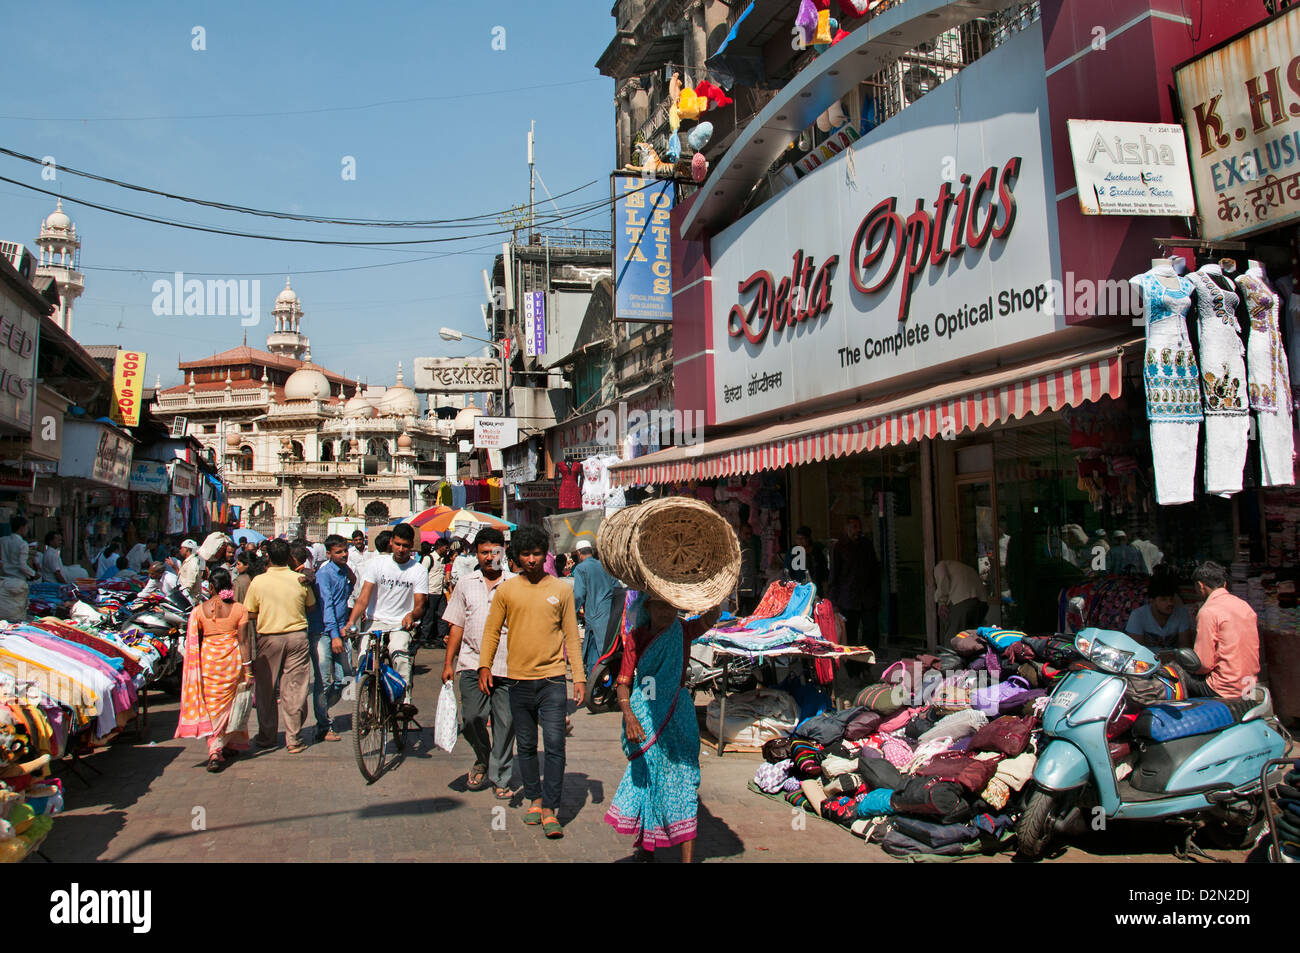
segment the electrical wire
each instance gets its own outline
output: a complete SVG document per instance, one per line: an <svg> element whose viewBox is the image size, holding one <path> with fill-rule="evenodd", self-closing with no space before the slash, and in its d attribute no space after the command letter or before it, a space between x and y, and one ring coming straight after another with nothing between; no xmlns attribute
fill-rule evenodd
<svg viewBox="0 0 1300 953"><path fill-rule="evenodd" d="M261 209L212 200L207 200L160 190L87 171L61 165L56 167L58 171L130 190L174 200L216 209L279 219L312 223L370 227L421 228L447 227L499 218L515 211L510 209L457 218L420 220L394 220L366 219L303 214ZM40 158L0 146L0 154L46 168L45 162ZM580 186L561 193L558 197L571 195L597 184L598 180L592 180Z"/></svg>
<svg viewBox="0 0 1300 953"><path fill-rule="evenodd" d="M408 245L427 245L462 241L495 236L511 235L517 232L518 228L504 228L464 235L387 241L359 241L277 236L182 222L127 210L65 195L0 175L0 180L30 191L61 199L79 205L137 220L181 229L262 241L342 247L390 247ZM610 205L613 199L603 199L574 210L572 214L577 215ZM551 225L562 219L548 216L530 227Z"/></svg>

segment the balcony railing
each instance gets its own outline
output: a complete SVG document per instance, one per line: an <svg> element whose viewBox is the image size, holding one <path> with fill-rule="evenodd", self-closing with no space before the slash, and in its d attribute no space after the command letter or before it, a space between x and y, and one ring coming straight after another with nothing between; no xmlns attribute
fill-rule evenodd
<svg viewBox="0 0 1300 953"><path fill-rule="evenodd" d="M245 406L265 405L266 401L259 390L242 389L233 391L229 394L223 391L198 394L182 394L162 395L156 396L156 404L159 410L173 410L196 407Z"/></svg>

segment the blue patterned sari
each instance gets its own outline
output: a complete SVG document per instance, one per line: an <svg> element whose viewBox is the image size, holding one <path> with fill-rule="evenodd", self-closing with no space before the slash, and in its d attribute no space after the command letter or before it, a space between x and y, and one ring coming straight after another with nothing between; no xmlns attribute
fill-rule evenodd
<svg viewBox="0 0 1300 953"><path fill-rule="evenodd" d="M691 693L680 685L684 656L684 636L680 621L676 621L648 645L638 662L630 696L631 709L647 737L640 745L629 744L624 730L622 746L630 761L604 819L620 833L636 836L635 845L649 852L695 839L697 826L700 736Z"/></svg>

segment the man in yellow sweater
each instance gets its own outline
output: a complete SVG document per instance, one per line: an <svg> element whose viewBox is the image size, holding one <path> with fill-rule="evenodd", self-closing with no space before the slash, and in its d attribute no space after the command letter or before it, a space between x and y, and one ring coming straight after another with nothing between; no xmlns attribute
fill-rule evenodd
<svg viewBox="0 0 1300 953"><path fill-rule="evenodd" d="M500 584L489 610L480 651L480 660L493 660L503 627L508 630L507 667L511 710L515 727L517 760L526 796L531 802L523 821L529 825L541 824L548 839L564 836L556 814L560 805L565 767L566 659L574 678L573 700L580 706L584 700L586 679L579 640L572 587L545 572L544 563L549 543L547 532L536 526L523 526L513 536L522 574ZM493 690L494 679L489 666L478 668L479 689L487 695ZM545 751L545 782L543 786L537 751L537 731L540 723Z"/></svg>

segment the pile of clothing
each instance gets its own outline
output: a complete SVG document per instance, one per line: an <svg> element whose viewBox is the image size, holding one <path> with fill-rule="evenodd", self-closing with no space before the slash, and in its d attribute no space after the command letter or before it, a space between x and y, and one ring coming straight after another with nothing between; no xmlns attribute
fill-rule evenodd
<svg viewBox="0 0 1300 953"><path fill-rule="evenodd" d="M767 657L783 655L819 655L816 667L817 677L822 684L829 684L834 678L833 658L862 651L842 644L842 624L829 600L817 598L814 583L777 582L770 584L753 613L749 617L722 622L695 642L699 645L708 646L733 655L760 660Z"/></svg>
<svg viewBox="0 0 1300 953"><path fill-rule="evenodd" d="M1280 857L1273 858L1281 863L1300 863L1300 761L1296 761L1293 769L1284 776L1282 783L1278 784L1274 790L1276 812L1273 816L1273 824L1280 850Z"/></svg>
<svg viewBox="0 0 1300 953"><path fill-rule="evenodd" d="M992 627L961 633L937 655L923 655L897 663L883 673L882 680L861 690L850 709L826 711L800 723L788 737L769 742L750 789L820 815L881 846L890 855L911 860L956 858L1005 849L1012 839L1015 820L1023 807L1022 794L1036 764L1041 716L1054 681L1063 675L1071 643Z"/></svg>

